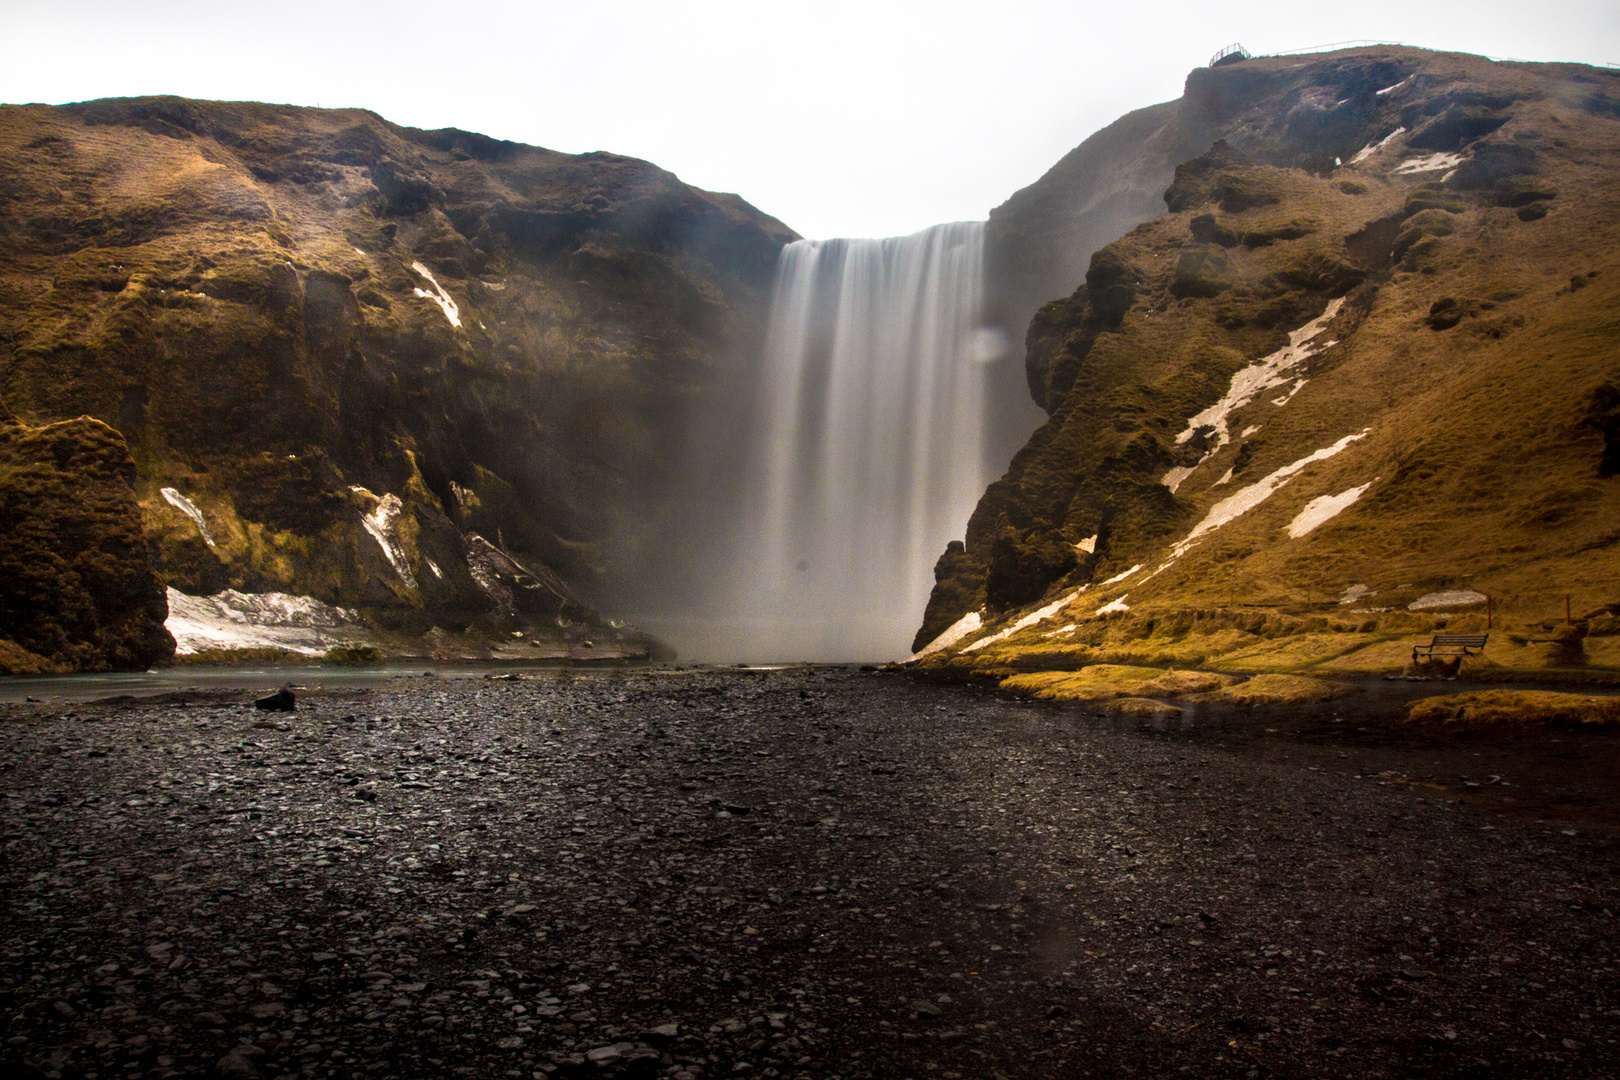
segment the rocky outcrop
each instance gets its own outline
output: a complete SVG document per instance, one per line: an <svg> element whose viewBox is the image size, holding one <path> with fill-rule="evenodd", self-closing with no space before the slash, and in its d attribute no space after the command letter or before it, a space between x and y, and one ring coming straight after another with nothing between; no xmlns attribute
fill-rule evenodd
<svg viewBox="0 0 1620 1080"><path fill-rule="evenodd" d="M1191 75L1182 101L1125 119L1159 124L1111 165L1113 176L1161 177L1161 212L1092 255L1074 292L1043 306L1029 324L1027 366L1032 395L1051 414L977 506L962 548L947 552L916 646L975 611L990 634L1019 607L1090 589L1067 616L1205 604L1305 602L1354 593L1361 604L1402 604L1427 591L1467 585L1527 613L1579 588L1579 607L1620 596L1620 490L1611 481L1614 358L1620 331L1607 313L1620 295L1613 252L1620 188L1605 163L1620 149L1620 127L1608 112L1582 106L1620 77L1576 66L1494 64L1479 58L1379 48L1308 58L1249 61ZM1191 131L1217 136L1170 169L1158 168L1161 143ZM1035 197L1056 201L1057 171L996 213L1019 221ZM1071 232L1103 218L1088 210L1066 218Z"/></svg>
<svg viewBox="0 0 1620 1080"><path fill-rule="evenodd" d="M57 671L143 668L172 656L176 645L163 626L167 610L163 588L149 563L134 491L135 465L121 436L106 424L88 416L31 428L0 411L0 674L33 674Z"/></svg>
<svg viewBox="0 0 1620 1080"><path fill-rule="evenodd" d="M0 109L0 391L16 415L34 426L88 414L127 438L145 538L161 581L191 595L282 592L359 610L380 630L419 634L429 628L547 624L557 631L591 620L667 528L691 410L749 356L762 328L776 253L794 234L735 196L698 191L648 163L604 153L571 156L460 131L400 128L371 113L159 98Z"/></svg>

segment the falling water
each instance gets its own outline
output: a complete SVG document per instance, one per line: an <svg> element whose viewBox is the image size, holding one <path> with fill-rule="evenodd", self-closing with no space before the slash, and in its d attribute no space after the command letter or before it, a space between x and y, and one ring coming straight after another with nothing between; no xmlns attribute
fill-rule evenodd
<svg viewBox="0 0 1620 1080"><path fill-rule="evenodd" d="M904 656L922 616L933 582L932 566L950 538L959 537L990 477L984 459L985 365L999 354L997 335L980 327L983 225L975 222L941 225L901 239L799 241L785 248L779 266L751 441L739 547L732 565L732 618L744 630L740 651L750 658L845 660Z"/></svg>

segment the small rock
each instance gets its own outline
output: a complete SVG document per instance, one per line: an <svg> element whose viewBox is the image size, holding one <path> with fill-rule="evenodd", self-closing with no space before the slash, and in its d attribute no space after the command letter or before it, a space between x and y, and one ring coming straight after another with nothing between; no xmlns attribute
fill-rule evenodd
<svg viewBox="0 0 1620 1080"><path fill-rule="evenodd" d="M242 1045L234 1048L221 1058L216 1066L219 1076L225 1080L257 1080L263 1075L250 1058L262 1055L263 1051L257 1047L249 1045Z"/></svg>
<svg viewBox="0 0 1620 1080"><path fill-rule="evenodd" d="M599 1047L586 1052L586 1059L600 1068L607 1068L620 1062L628 1052L634 1049L634 1044L626 1042L621 1042L607 1046Z"/></svg>
<svg viewBox="0 0 1620 1080"><path fill-rule="evenodd" d="M258 709L268 711L277 711L290 712L296 710L296 698L290 689L284 687L274 693L255 700L253 705Z"/></svg>
<svg viewBox="0 0 1620 1080"><path fill-rule="evenodd" d="M194 1021L200 1026L211 1028L224 1028L228 1022L227 1018L221 1013L213 1011L198 1012L194 1017Z"/></svg>

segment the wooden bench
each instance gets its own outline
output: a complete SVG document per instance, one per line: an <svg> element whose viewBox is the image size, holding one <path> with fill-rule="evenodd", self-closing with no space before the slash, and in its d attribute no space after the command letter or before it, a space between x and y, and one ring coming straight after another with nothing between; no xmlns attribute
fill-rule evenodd
<svg viewBox="0 0 1620 1080"><path fill-rule="evenodd" d="M1489 634L1435 634L1428 645L1416 645L1412 653L1413 662L1418 661L1420 652L1427 659L1432 659L1437 655L1463 657L1469 655L1469 649L1484 651Z"/></svg>

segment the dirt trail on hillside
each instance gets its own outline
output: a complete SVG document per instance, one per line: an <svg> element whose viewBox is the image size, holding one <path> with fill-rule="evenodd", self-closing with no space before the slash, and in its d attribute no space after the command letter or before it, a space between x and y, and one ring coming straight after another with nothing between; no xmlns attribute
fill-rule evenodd
<svg viewBox="0 0 1620 1080"><path fill-rule="evenodd" d="M1390 732L1374 696L1160 732L986 692L838 668L760 672L644 672L486 682L382 678L371 692L306 693L295 714L269 715L216 699L7 709L0 727L3 821L0 1067L45 1076L411 1077L560 1075L1017 1078L1113 1075L1280 1076L1589 1076L1617 1067L1615 799L1597 783L1619 740L1569 734L1570 744ZM1502 803L1503 782L1535 806Z"/></svg>

